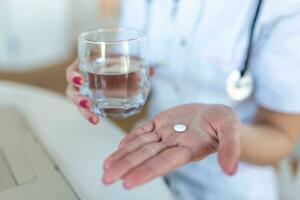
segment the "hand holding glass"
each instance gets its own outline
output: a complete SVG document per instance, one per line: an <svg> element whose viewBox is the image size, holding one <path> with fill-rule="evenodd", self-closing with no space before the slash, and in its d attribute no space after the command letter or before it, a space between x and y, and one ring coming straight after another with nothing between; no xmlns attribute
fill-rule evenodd
<svg viewBox="0 0 300 200"><path fill-rule="evenodd" d="M81 94L90 98L93 102L92 111L101 117L116 118L124 118L136 114L141 110L147 99L150 91L150 83L148 71L148 62L147 55L146 38L144 33L140 31L132 29L123 29L99 29L84 33L80 35L78 45L78 60L80 71L83 73L85 82L81 88Z"/></svg>

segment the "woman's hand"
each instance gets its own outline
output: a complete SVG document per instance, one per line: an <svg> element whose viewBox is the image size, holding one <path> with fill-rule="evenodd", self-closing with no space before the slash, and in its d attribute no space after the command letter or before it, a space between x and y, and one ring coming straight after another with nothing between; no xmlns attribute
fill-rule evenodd
<svg viewBox="0 0 300 200"><path fill-rule="evenodd" d="M241 125L238 118L230 107L219 105L189 104L175 107L159 113L154 119L147 124L134 130L121 141L118 150L108 157L104 163L104 172L103 183L110 184L119 179L124 179L124 187L131 188L140 185L151 180L156 177L164 175L190 162L201 160L212 153L217 152L220 165L224 172L232 176L237 171L237 165L240 155L240 132L239 130ZM183 124L187 126L187 130L182 133L175 132L173 128L177 124Z"/></svg>
<svg viewBox="0 0 300 200"><path fill-rule="evenodd" d="M80 111L84 117L88 119L91 123L95 125L99 123L99 118L97 115L90 111L90 109L92 105L92 101L88 98L84 96L80 95L79 88L83 83L84 79L83 75L79 72L79 68L78 67L77 62L75 62L69 66L66 71L66 78L68 82L68 85L66 91L66 96L77 106L78 106ZM151 66L149 69L149 75L153 77L154 71L154 70Z"/></svg>
<svg viewBox="0 0 300 200"><path fill-rule="evenodd" d="M67 77L68 85L66 91L66 96L77 106L78 106L80 111L84 117L88 119L91 123L96 125L99 121L99 117L95 114L90 111L90 109L92 105L92 101L88 98L84 96L80 95L79 88L83 83L84 81L83 75L80 73L77 64L77 62L75 62L69 66L66 71L66 79Z"/></svg>

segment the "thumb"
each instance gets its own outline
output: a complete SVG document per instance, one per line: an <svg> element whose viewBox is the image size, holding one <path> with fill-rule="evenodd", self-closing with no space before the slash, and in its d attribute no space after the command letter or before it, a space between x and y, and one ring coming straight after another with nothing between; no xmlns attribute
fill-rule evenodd
<svg viewBox="0 0 300 200"><path fill-rule="evenodd" d="M228 174L229 175L233 175L236 173L241 152L240 141L240 124L236 122L237 123L226 123L222 126L218 132L219 145L218 148L218 157L219 163L224 172Z"/></svg>

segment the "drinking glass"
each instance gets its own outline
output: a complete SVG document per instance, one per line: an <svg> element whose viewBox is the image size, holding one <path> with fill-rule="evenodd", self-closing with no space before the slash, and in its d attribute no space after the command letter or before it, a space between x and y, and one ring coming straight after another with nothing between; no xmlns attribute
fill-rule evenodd
<svg viewBox="0 0 300 200"><path fill-rule="evenodd" d="M146 37L144 32L138 30L125 28L117 28L115 29L100 29L94 30L84 33L79 36L78 47L78 58L79 68L84 76L84 83L80 90L82 95L89 97L92 101L93 105L91 110L98 115L102 117L113 118L126 118L137 113L141 110L147 99L150 91L150 83L148 69L148 63Z"/></svg>

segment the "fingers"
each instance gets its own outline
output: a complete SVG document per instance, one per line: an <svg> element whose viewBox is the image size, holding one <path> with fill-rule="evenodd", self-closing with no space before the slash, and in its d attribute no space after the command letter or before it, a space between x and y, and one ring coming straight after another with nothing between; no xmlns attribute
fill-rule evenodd
<svg viewBox="0 0 300 200"><path fill-rule="evenodd" d="M126 146L122 147L106 159L104 163L104 169L107 170L112 167L113 164L120 159L134 151L145 145L145 144L159 141L159 137L154 133L146 133L148 134L143 134L137 137L127 144Z"/></svg>
<svg viewBox="0 0 300 200"><path fill-rule="evenodd" d="M138 136L142 134L148 133L153 131L155 127L155 125L153 121L150 122L142 126L137 128L132 131L123 139L121 141L119 144L119 148L121 148L128 144L130 142Z"/></svg>
<svg viewBox="0 0 300 200"><path fill-rule="evenodd" d="M91 100L81 95L78 89L83 83L84 79L82 74L79 71L78 64L77 66L77 61L76 61L68 67L66 71L66 78L69 84L66 90L66 95L74 104L80 108L81 109L79 109L83 116L87 119L93 124L95 125L99 123L99 117L95 114L88 110L91 108L92 104Z"/></svg>
<svg viewBox="0 0 300 200"><path fill-rule="evenodd" d="M81 73L79 73L79 69L77 65L77 62L75 62L69 66L66 71L66 78L68 82L69 83L77 87L81 86L83 83L84 79Z"/></svg>
<svg viewBox="0 0 300 200"><path fill-rule="evenodd" d="M167 146L162 143L158 142L154 142L145 145L139 149L117 161L109 170L105 171L105 174L103 180L105 184L110 184L123 177L127 172L136 167L150 158L156 155L165 149L166 147Z"/></svg>
<svg viewBox="0 0 300 200"><path fill-rule="evenodd" d="M240 141L240 137L238 131L238 124L237 126L235 122L231 124L227 124L222 126L220 130L219 137L218 158L220 165L224 172L230 175L232 175L236 173L241 152Z"/></svg>
<svg viewBox="0 0 300 200"><path fill-rule="evenodd" d="M99 118L96 114L92 113L89 109L91 108L92 104L91 100L86 97L80 95L80 94L77 88L76 87L69 84L67 88L66 93L67 98L71 100L76 106L78 106L81 113L88 121L95 125L99 123Z"/></svg>
<svg viewBox="0 0 300 200"><path fill-rule="evenodd" d="M99 117L95 114L88 110L81 108L79 109L82 115L87 119L88 119L89 122L95 125L97 125L99 122Z"/></svg>
<svg viewBox="0 0 300 200"><path fill-rule="evenodd" d="M147 161L143 164L135 168L125 175L124 180L124 186L129 189L147 182L159 176L164 175L189 162L192 160L192 152L188 148L180 146L182 147L175 147L164 150L163 152Z"/></svg>
<svg viewBox="0 0 300 200"><path fill-rule="evenodd" d="M82 108L86 109L90 109L92 105L92 104L91 100L86 97L80 95L80 94L77 88L69 84L67 88L66 93L67 98L71 100L74 104Z"/></svg>

